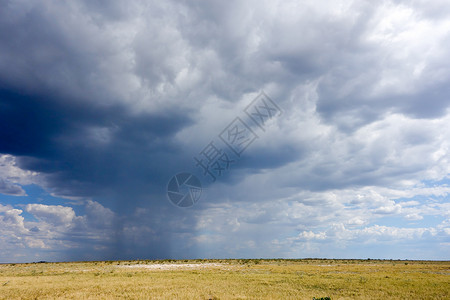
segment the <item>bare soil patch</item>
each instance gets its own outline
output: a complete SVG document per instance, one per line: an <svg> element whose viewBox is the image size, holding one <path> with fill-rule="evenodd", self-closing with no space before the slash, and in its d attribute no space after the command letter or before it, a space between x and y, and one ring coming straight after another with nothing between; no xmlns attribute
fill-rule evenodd
<svg viewBox="0 0 450 300"><path fill-rule="evenodd" d="M177 270L182 269L180 270L189 269L194 269L215 268L219 268L224 266L224 264L216 263L189 263L185 264L167 263L169 264L161 263L157 263L153 264L145 264L125 265L121 265L117 267L130 268L142 268L154 270Z"/></svg>

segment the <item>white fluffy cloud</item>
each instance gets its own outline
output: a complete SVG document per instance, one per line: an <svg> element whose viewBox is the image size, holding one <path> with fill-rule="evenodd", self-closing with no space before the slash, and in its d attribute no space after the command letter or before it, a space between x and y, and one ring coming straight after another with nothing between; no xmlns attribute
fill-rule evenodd
<svg viewBox="0 0 450 300"><path fill-rule="evenodd" d="M15 158L14 156L6 154L0 154L0 193L8 195L22 196L26 195L25 191L21 187L20 185L25 185L33 183L38 183L38 174L39 173L27 170L23 170L16 165Z"/></svg>
<svg viewBox="0 0 450 300"><path fill-rule="evenodd" d="M52 206L40 204L28 204L26 207L26 211L34 216L39 220L50 225L67 227L71 225L75 218L75 214L74 210L70 207L66 207L59 205L56 206L52 205Z"/></svg>
<svg viewBox="0 0 450 300"><path fill-rule="evenodd" d="M0 205L0 226L2 234L0 241L2 245L0 252L0 260L10 262L28 260L55 259L63 259L65 251L95 246L90 244L94 242L97 247L110 242L114 232L111 226L117 217L112 211L93 201L87 201L86 208L91 209L96 208L85 215L77 216L72 207L57 205L27 204L25 211L33 216L36 220L25 220L23 215L24 211L8 205ZM54 256L47 256L41 252L42 249L52 251ZM89 259L99 257L99 253L93 250Z"/></svg>

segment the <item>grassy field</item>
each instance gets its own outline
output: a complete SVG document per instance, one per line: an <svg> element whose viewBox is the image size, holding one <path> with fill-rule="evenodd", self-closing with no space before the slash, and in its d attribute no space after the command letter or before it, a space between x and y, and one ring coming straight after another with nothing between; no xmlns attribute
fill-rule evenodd
<svg viewBox="0 0 450 300"><path fill-rule="evenodd" d="M200 260L178 261L119 261L97 262L10 264L0 265L0 299L57 299L61 298L78 299L218 299L308 299L329 297L333 299L450 299L450 262L371 260Z"/></svg>

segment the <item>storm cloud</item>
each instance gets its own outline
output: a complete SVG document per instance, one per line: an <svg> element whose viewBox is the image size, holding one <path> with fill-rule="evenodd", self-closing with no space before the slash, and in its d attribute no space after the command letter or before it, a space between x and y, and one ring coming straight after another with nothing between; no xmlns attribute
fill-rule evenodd
<svg viewBox="0 0 450 300"><path fill-rule="evenodd" d="M450 241L449 214L450 69L447 62L450 58L450 6L443 1L438 5L417 1L362 1L182 1L81 1L69 3L54 1L3 1L0 12L0 227L0 261L154 258L233 257L358 257L448 259ZM264 129L252 127L258 137L214 183L193 160L212 141L221 146L219 135L236 117L245 117L244 110L263 90L283 111ZM204 188L201 200L190 208L178 208L167 200L167 182L178 172L192 172L201 179Z"/></svg>

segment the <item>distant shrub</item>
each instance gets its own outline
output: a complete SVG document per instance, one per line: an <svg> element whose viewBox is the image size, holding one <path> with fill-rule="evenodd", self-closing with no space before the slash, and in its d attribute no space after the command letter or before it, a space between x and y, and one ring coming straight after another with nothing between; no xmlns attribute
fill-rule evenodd
<svg viewBox="0 0 450 300"><path fill-rule="evenodd" d="M331 300L331 298L329 297L325 297L317 298L313 297L313 300Z"/></svg>

